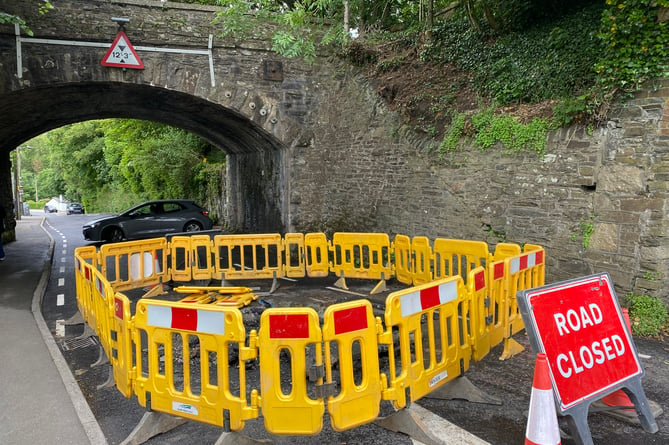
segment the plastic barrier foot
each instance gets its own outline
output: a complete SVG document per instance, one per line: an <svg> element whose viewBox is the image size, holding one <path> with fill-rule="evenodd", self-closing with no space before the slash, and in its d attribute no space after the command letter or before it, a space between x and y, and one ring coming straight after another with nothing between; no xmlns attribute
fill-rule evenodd
<svg viewBox="0 0 669 445"><path fill-rule="evenodd" d="M273 278L272 286L271 287L269 291L269 295L273 293L280 287L278 282L277 278Z"/></svg>
<svg viewBox="0 0 669 445"><path fill-rule="evenodd" d="M506 338L504 341L504 349L502 354L499 359L501 360L505 360L514 356L519 353L524 351L524 347L519 343L515 340L511 338Z"/></svg>
<svg viewBox="0 0 669 445"><path fill-rule="evenodd" d="M149 290L141 297L144 298L149 298L160 295L166 294L162 283L159 283L155 285L149 288Z"/></svg>
<svg viewBox="0 0 669 445"><path fill-rule="evenodd" d="M92 364L89 366L92 368L105 364L109 364L109 361L104 350L101 345L97 345L99 346L99 354L97 360Z"/></svg>
<svg viewBox="0 0 669 445"><path fill-rule="evenodd" d="M370 292L370 296L384 291L387 290L386 281L387 280L380 280Z"/></svg>
<svg viewBox="0 0 669 445"><path fill-rule="evenodd" d="M63 323L64 325L69 326L73 325L84 324L85 322L82 315L78 310L75 314L65 321Z"/></svg>
<svg viewBox="0 0 669 445"><path fill-rule="evenodd" d="M171 430L187 422L187 420L159 412L151 411L145 413L140 421L129 435L120 445L140 445L155 436Z"/></svg>
<svg viewBox="0 0 669 445"><path fill-rule="evenodd" d="M260 440L256 440L249 437L236 432L223 432L216 441L214 445L243 445L266 444L272 444L274 441L264 439Z"/></svg>
<svg viewBox="0 0 669 445"><path fill-rule="evenodd" d="M503 405L501 400L486 393L477 387L465 376L461 376L445 384L438 389L424 396L426 398L444 400L460 399L475 403L498 405Z"/></svg>
<svg viewBox="0 0 669 445"><path fill-rule="evenodd" d="M334 284L335 287L346 290L350 290L349 289L346 283L345 277L342 277L338 279Z"/></svg>
<svg viewBox="0 0 669 445"><path fill-rule="evenodd" d="M90 326L86 323L85 325L84 323L84 330L82 334L75 339L79 340L82 340L88 338L92 336L96 336L96 334Z"/></svg>
<svg viewBox="0 0 669 445"><path fill-rule="evenodd" d="M391 431L403 433L420 442L426 445L443 445L450 444L483 445L489 443L449 422L428 410L413 402L409 407L394 413L386 417L380 418L374 421L375 424Z"/></svg>
<svg viewBox="0 0 669 445"><path fill-rule="evenodd" d="M115 386L115 382L113 373L113 369L111 365L110 365L106 368L108 368L108 375L106 381L96 387L97 390L108 388Z"/></svg>

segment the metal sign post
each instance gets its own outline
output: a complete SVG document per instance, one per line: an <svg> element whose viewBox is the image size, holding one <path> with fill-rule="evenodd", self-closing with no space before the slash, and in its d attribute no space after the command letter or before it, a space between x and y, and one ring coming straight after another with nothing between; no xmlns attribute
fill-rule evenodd
<svg viewBox="0 0 669 445"><path fill-rule="evenodd" d="M143 69L144 65L140 59L125 33L124 25L130 21L126 18L112 17L112 21L116 22L119 26L119 32L104 57L101 63L103 66L139 69Z"/></svg>
<svg viewBox="0 0 669 445"><path fill-rule="evenodd" d="M519 292L516 299L534 352L544 352L547 356L556 403L559 412L566 416L573 436L577 443L589 445L593 443L587 422L588 408L591 403L619 389L624 389L633 403L642 427L650 433L657 432L658 428L641 385L641 378L644 373L630 332L627 327L608 273L604 273Z"/></svg>

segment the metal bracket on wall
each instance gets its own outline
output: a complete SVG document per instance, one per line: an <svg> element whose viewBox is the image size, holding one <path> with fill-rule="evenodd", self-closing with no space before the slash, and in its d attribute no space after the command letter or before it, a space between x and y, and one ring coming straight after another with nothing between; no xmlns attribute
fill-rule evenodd
<svg viewBox="0 0 669 445"><path fill-rule="evenodd" d="M54 45L58 45L88 47L108 48L112 45L109 43L51 39L47 39L27 37L22 37L19 25L15 23L17 70L17 78L22 79L22 73L23 69L22 62L22 43ZM207 55L209 59L209 65L211 84L212 87L216 87L213 60L213 35L210 33L208 41L208 50L197 50L181 48L152 47L142 46L134 46L135 50L139 51L183 54L200 55Z"/></svg>

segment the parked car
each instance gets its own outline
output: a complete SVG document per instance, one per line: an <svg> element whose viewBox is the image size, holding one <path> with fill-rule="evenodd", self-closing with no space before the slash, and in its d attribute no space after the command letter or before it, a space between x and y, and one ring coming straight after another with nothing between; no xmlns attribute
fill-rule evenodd
<svg viewBox="0 0 669 445"><path fill-rule="evenodd" d="M55 205L47 204L44 207L44 212L47 213L56 213L58 210L56 206Z"/></svg>
<svg viewBox="0 0 669 445"><path fill-rule="evenodd" d="M69 203L66 209L66 211L67 215L74 214L84 214L84 210L81 204L76 202L71 202L73 203Z"/></svg>
<svg viewBox="0 0 669 445"><path fill-rule="evenodd" d="M83 235L86 240L116 242L120 241L164 236L171 233L190 232L212 229L212 220L207 216L209 212L191 200L177 199L175 200L163 200L144 202L117 215L103 218L92 221L83 226Z"/></svg>

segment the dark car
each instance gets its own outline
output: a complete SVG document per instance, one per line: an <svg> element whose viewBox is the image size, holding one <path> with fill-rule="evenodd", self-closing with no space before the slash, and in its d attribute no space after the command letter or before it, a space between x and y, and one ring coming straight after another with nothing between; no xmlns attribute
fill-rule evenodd
<svg viewBox="0 0 669 445"><path fill-rule="evenodd" d="M116 216L106 217L89 222L83 226L83 235L86 240L95 241L104 241L117 242L125 239L129 240L164 236L171 233L190 232L212 229L212 220L207 216L209 212L191 200L160 200L142 203Z"/></svg>
<svg viewBox="0 0 669 445"><path fill-rule="evenodd" d="M74 214L84 214L84 210L81 204L79 203L73 202L67 205L66 211L67 215Z"/></svg>
<svg viewBox="0 0 669 445"><path fill-rule="evenodd" d="M54 205L46 204L44 207L44 212L47 213L55 213L59 210Z"/></svg>

